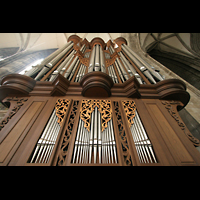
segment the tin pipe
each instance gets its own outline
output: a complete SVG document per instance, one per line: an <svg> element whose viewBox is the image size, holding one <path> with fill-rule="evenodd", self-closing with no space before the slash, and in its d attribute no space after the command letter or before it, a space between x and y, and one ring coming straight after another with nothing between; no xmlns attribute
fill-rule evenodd
<svg viewBox="0 0 200 200"><path fill-rule="evenodd" d="M99 159L99 163L101 163L101 148L102 144L101 139L101 114L102 113L98 112L98 147Z"/></svg>
<svg viewBox="0 0 200 200"><path fill-rule="evenodd" d="M108 133L109 139L110 153L112 163L114 163L113 152L113 147L111 135L111 129L110 125L111 127L110 122L109 120L108 125L108 131L109 135Z"/></svg>
<svg viewBox="0 0 200 200"><path fill-rule="evenodd" d="M93 136L94 130L93 132L94 126L94 112L92 112L91 117L91 128L90 133L89 148L89 163L91 163L92 155L92 151L93 139L94 137Z"/></svg>
<svg viewBox="0 0 200 200"><path fill-rule="evenodd" d="M125 81L121 71L117 62L115 60L115 64L119 75L123 83Z"/></svg>
<svg viewBox="0 0 200 200"><path fill-rule="evenodd" d="M128 80L129 77L128 76L126 72L119 59L120 58L116 58L116 60L120 68L122 73L126 80Z"/></svg>
<svg viewBox="0 0 200 200"><path fill-rule="evenodd" d="M111 65L111 70L113 73L115 79L115 83L119 83L118 80L117 76L114 69L113 65Z"/></svg>
<svg viewBox="0 0 200 200"><path fill-rule="evenodd" d="M97 153L97 146L98 142L97 144L98 130L97 123L98 121L97 116L98 112L97 114L98 111L96 106L95 108L94 117L94 146L93 144L94 152L94 163L96 163Z"/></svg>
<svg viewBox="0 0 200 200"><path fill-rule="evenodd" d="M95 71L100 71L100 54L99 50L100 46L98 44L96 45L95 46L96 50L95 59Z"/></svg>
<svg viewBox="0 0 200 200"><path fill-rule="evenodd" d="M110 122L111 136L111 137L113 148L114 153L115 163L117 163L117 159L116 148L116 144L114 134L114 132L112 120L111 118Z"/></svg>
<svg viewBox="0 0 200 200"><path fill-rule="evenodd" d="M160 70L158 70L153 67L138 55L128 46L124 44L123 44L128 51L129 49L130 54L131 52L132 54L133 55L147 68L154 77L155 77L160 81L164 80L162 76L157 72Z"/></svg>
<svg viewBox="0 0 200 200"><path fill-rule="evenodd" d="M75 65L68 79L70 81L72 78L75 72L78 65L79 65L80 61L78 60Z"/></svg>
<svg viewBox="0 0 200 200"><path fill-rule="evenodd" d="M46 142L50 132L53 127L54 127L55 123L56 113L55 115L55 111L54 109L52 121L49 123L50 125L45 133L45 134L44 136L40 138L39 142L41 143L40 149L38 153L36 158L35 163L37 163L37 160L40 164L41 159L43 154L42 151L43 153L43 150L45 147ZM42 154L42 155L40 157L41 152ZM40 158L39 162L38 160Z"/></svg>
<svg viewBox="0 0 200 200"><path fill-rule="evenodd" d="M123 44L121 46L124 51L136 65L143 73L152 83L156 84L156 82L148 70L143 63L131 54L129 50L128 52L127 46Z"/></svg>
<svg viewBox="0 0 200 200"><path fill-rule="evenodd" d="M75 160L77 148L79 136L81 127L81 119L80 117L79 122L78 129L75 142L74 150L72 163L75 163Z"/></svg>
<svg viewBox="0 0 200 200"><path fill-rule="evenodd" d="M39 163L44 163L46 154L49 146L50 146L51 140L52 135L54 134L57 123L57 120L56 115L55 117L52 124L53 124L52 128L50 129L48 130L50 130L46 136L43 141L44 141L44 143L43 150L42 150L40 158Z"/></svg>
<svg viewBox="0 0 200 200"><path fill-rule="evenodd" d="M70 74L72 70L78 59L78 56L76 56L74 60L73 60L71 64L67 70L64 76L65 78L69 78L68 77Z"/></svg>
<svg viewBox="0 0 200 200"><path fill-rule="evenodd" d="M72 48L73 44L70 44L67 48L57 55L53 60L48 63L49 64L44 65L43 69L41 70L35 78L35 80L38 80L39 79L48 71L64 56L69 50L70 49Z"/></svg>
<svg viewBox="0 0 200 200"><path fill-rule="evenodd" d="M95 54L96 46L95 48L96 44L93 48L91 55L88 69L88 73L93 71L94 65Z"/></svg>
<svg viewBox="0 0 200 200"><path fill-rule="evenodd" d="M100 45L100 57L101 71L104 73L106 73L105 65L105 61L102 48Z"/></svg>

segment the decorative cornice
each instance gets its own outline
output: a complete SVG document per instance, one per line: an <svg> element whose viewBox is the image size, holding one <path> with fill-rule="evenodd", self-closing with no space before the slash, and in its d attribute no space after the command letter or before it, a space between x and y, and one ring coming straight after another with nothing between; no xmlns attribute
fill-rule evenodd
<svg viewBox="0 0 200 200"><path fill-rule="evenodd" d="M98 37L96 37L93 39L92 40L90 43L90 45L91 49L92 49L94 45L98 44L101 45L103 50L105 49L106 45L104 41L100 38Z"/></svg>
<svg viewBox="0 0 200 200"><path fill-rule="evenodd" d="M36 81L28 76L16 74L12 74L8 75L2 79L0 89L0 99L1 101L8 96L57 96L72 95L94 97L109 97L107 96L116 97L140 98L151 99L174 100L183 102L183 107L186 106L189 101L190 97L189 93L186 90L186 86L184 82L178 79L168 79L161 81L156 84L144 84L140 85L136 78L133 76L128 79L128 80L121 84L114 84L111 77L107 74L102 72L91 72L84 75L80 82L81 83L70 82L64 77L60 74L56 76L53 82L43 81Z"/></svg>
<svg viewBox="0 0 200 200"><path fill-rule="evenodd" d="M81 85L83 89L82 90L82 94L83 96L92 97L92 96L99 97L109 97L111 94L111 89L114 83L111 77L105 73L101 72L97 71L99 72L91 72L84 75L80 82L80 86Z"/></svg>

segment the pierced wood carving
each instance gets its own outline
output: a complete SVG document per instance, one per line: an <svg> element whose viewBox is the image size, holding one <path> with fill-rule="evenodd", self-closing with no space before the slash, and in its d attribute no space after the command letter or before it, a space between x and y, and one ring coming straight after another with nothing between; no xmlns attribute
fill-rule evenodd
<svg viewBox="0 0 200 200"><path fill-rule="evenodd" d="M68 147L71 140L71 136L74 125L74 123L75 121L78 108L79 101L74 101L72 110L71 111L68 122L67 123L66 130L64 134L64 137L63 135L61 140L62 142L61 147L59 151L57 160L56 165L61 166L62 166L64 162L66 159L68 152Z"/></svg>
<svg viewBox="0 0 200 200"><path fill-rule="evenodd" d="M132 159L129 151L129 147L127 139L127 135L126 135L124 126L121 115L119 108L119 103L116 101L114 101L114 107L115 113L117 120L117 124L120 137L119 136L122 148L123 155L125 164L129 166L132 166Z"/></svg>
<svg viewBox="0 0 200 200"><path fill-rule="evenodd" d="M186 126L181 119L176 108L178 105L182 106L182 104L178 101L161 101L162 105L163 104L170 114L176 121L179 126L183 131L191 142L192 142L195 147L200 146L200 141L192 135L186 127Z"/></svg>
<svg viewBox="0 0 200 200"><path fill-rule="evenodd" d="M82 100L81 108L80 112L80 116L81 118L84 122L84 127L87 128L88 131L90 131L91 114L94 110L96 106L101 114L101 116L102 132L108 126L107 124L110 120L112 118L112 114L111 103L109 100Z"/></svg>
<svg viewBox="0 0 200 200"><path fill-rule="evenodd" d="M128 120L129 127L130 129L131 125L134 123L133 120L134 116L135 118L135 113L136 107L135 103L132 99L131 101L122 101L123 106L126 114L126 116Z"/></svg>
<svg viewBox="0 0 200 200"><path fill-rule="evenodd" d="M28 99L29 98L23 98L14 97L10 98L7 98L5 102L10 102L15 101L16 103L16 104L9 114L0 122L0 130L1 132L2 128L4 128L4 127L9 121L19 110L24 104Z"/></svg>
<svg viewBox="0 0 200 200"><path fill-rule="evenodd" d="M55 106L56 112L57 118L58 116L58 120L57 122L61 125L63 121L65 115L67 111L69 103L70 103L70 100L66 99L58 99Z"/></svg>

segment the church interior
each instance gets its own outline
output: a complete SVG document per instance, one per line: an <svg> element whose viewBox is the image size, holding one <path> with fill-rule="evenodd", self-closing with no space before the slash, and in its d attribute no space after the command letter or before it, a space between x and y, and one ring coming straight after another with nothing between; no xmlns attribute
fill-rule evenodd
<svg viewBox="0 0 200 200"><path fill-rule="evenodd" d="M191 166L200 165L200 105L199 101L200 93L200 33L195 33L0 33L0 165L5 166L176 166Z"/></svg>

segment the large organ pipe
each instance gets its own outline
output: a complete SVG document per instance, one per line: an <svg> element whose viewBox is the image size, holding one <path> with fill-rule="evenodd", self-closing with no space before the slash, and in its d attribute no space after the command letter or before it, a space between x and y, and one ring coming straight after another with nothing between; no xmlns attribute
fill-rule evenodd
<svg viewBox="0 0 200 200"><path fill-rule="evenodd" d="M95 60L95 71L100 71L100 54L99 50L100 46L99 45L95 45L96 49Z"/></svg>
<svg viewBox="0 0 200 200"><path fill-rule="evenodd" d="M78 60L75 65L68 79L70 81L72 78L75 72L78 65L79 65L80 61Z"/></svg>
<svg viewBox="0 0 200 200"><path fill-rule="evenodd" d="M95 53L96 47L95 49L96 44L93 48L90 58L89 66L88 69L88 73L93 71L94 65Z"/></svg>
<svg viewBox="0 0 200 200"><path fill-rule="evenodd" d="M125 81L122 73L117 62L115 60L114 64L115 63L118 73L123 83Z"/></svg>
<svg viewBox="0 0 200 200"><path fill-rule="evenodd" d="M144 65L143 63L142 63L135 57L130 53L126 47L127 47L126 45L122 44L121 46L124 51L136 65L144 74L149 80L155 84L156 84L156 82L148 70Z"/></svg>
<svg viewBox="0 0 200 200"><path fill-rule="evenodd" d="M64 76L66 78L68 78L68 80L72 80L70 79L72 78L77 67L79 62L79 60L77 59L79 59L77 55L74 60L73 60L71 64L67 70ZM83 53L85 50L85 44L81 47L80 51ZM77 61L78 60L78 63Z"/></svg>
<svg viewBox="0 0 200 200"><path fill-rule="evenodd" d="M67 70L64 76L66 78L68 78L72 70L78 59L78 56L76 56L74 60L73 60L71 64Z"/></svg>
<svg viewBox="0 0 200 200"><path fill-rule="evenodd" d="M120 68L122 73L126 80L128 80L129 77L128 76L126 72L119 59L120 58L116 58L116 60Z"/></svg>
<svg viewBox="0 0 200 200"><path fill-rule="evenodd" d="M102 48L100 45L100 59L101 71L105 73L106 73L105 65L105 61Z"/></svg>
<svg viewBox="0 0 200 200"><path fill-rule="evenodd" d="M39 65L31 67L33 68L31 69L25 73L25 75L30 76L31 76L38 72L51 60L56 56L63 50L69 46L69 45L73 43L71 40L70 42L69 42L62 47L58 49L51 54L42 61Z"/></svg>
<svg viewBox="0 0 200 200"><path fill-rule="evenodd" d="M74 53L77 51L73 50L58 67L51 75L50 80L48 81L52 81L57 74L65 67L66 68L69 64L73 58L74 57Z"/></svg>
<svg viewBox="0 0 200 200"><path fill-rule="evenodd" d="M43 68L38 74L35 78L35 80L36 80L40 79L43 75L53 67L65 54L72 48L73 44L73 43L71 44L65 49L61 52L47 64L43 67Z"/></svg>
<svg viewBox="0 0 200 200"><path fill-rule="evenodd" d="M124 62L128 69L129 68L130 69L132 73L137 79L140 84L143 84L142 80L140 76L136 71L134 68L128 61L122 53L123 52L119 52L120 57L122 58L122 62Z"/></svg>
<svg viewBox="0 0 200 200"><path fill-rule="evenodd" d="M162 76L157 72L160 70L157 70L148 63L134 52L129 46L124 45L129 51L131 53L142 63L144 64L146 68L150 71L152 75L158 79L160 81L164 80Z"/></svg>

